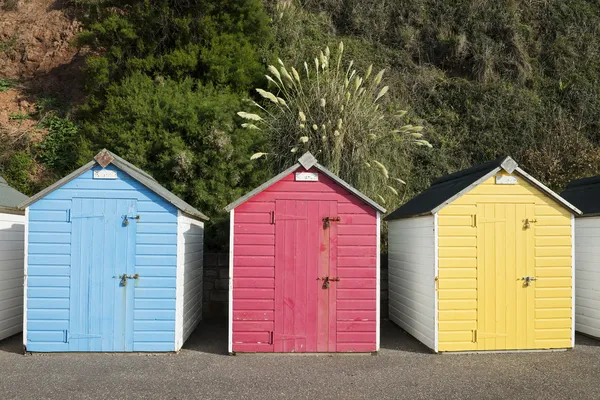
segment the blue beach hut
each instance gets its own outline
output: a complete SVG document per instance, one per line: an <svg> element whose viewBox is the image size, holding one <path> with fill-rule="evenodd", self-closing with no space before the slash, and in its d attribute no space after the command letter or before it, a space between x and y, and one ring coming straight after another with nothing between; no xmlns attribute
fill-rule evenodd
<svg viewBox="0 0 600 400"><path fill-rule="evenodd" d="M204 221L209 220L206 216L164 188L150 175L107 150L102 150L92 161L19 205L25 212L25 293L23 337L26 350L33 352L149 352L178 351L202 318L202 288Z"/></svg>

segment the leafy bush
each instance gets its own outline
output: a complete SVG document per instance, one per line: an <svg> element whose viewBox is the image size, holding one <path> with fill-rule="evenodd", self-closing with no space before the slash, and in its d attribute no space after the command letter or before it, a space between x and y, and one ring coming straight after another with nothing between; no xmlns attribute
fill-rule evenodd
<svg viewBox="0 0 600 400"><path fill-rule="evenodd" d="M248 159L261 139L253 132L246 132L238 128L235 112L241 107L241 98L236 94L206 86L190 78L178 82L168 78L155 80L141 73L136 73L119 84L112 84L107 91L105 108L94 120L86 121L81 128L84 143L81 163L89 160L100 148L105 147L152 174L159 182L210 217L214 224L227 217L222 208L266 179L267 174ZM215 238L213 232L205 237L212 247ZM215 246L227 244L226 239Z"/></svg>
<svg viewBox="0 0 600 400"><path fill-rule="evenodd" d="M224 1L198 0L191 1L173 0L148 1L136 0L126 2L107 0L90 7L87 17L87 30L80 35L77 43L90 46L101 54L89 57L87 61L87 88L92 93L101 94L110 84L136 72L173 79L193 78L243 91L248 89L262 78L261 69L262 50L269 46L271 36L268 27L268 15L264 12L261 0L228 0Z"/></svg>
<svg viewBox="0 0 600 400"><path fill-rule="evenodd" d="M328 47L309 65L306 61L299 71L292 67L289 71L281 60L279 69L270 65L267 78L275 90L275 94L261 89L256 90L267 101L266 108L254 103L264 117L251 113L239 112L240 117L250 121L242 125L248 129L264 131L269 143L269 153L257 153L252 157L271 156L278 170L294 163L302 152L310 151L317 156L323 165L357 188L385 203L389 194L398 195L397 185L404 182L399 178L403 143L410 142L424 146L431 146L422 137L422 126L406 125L406 111L394 110L394 105L384 103L384 98L390 87L381 85L384 69L375 74L371 65L362 77L354 68L352 60L346 67L342 61L344 43L340 43L337 55L331 55Z"/></svg>
<svg viewBox="0 0 600 400"><path fill-rule="evenodd" d="M11 80L0 78L0 92L3 92L8 90L13 87L14 87L14 82Z"/></svg>
<svg viewBox="0 0 600 400"><path fill-rule="evenodd" d="M62 175L67 173L74 169L78 158L77 153L79 149L77 143L79 139L78 134L79 128L74 122L67 118L58 117L54 115L44 120L42 126L48 128L48 134L41 143L37 146L36 153L37 158L47 167Z"/></svg>
<svg viewBox="0 0 600 400"><path fill-rule="evenodd" d="M11 186L17 190L25 194L33 194L34 186L30 176L34 161L29 153L25 151L19 151L12 154L3 163L2 174L9 184Z"/></svg>

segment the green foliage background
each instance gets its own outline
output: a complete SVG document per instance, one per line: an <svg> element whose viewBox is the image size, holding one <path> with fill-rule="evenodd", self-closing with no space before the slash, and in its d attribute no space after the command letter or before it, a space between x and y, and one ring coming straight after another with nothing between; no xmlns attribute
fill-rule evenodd
<svg viewBox="0 0 600 400"><path fill-rule="evenodd" d="M85 72L87 100L82 108L57 112L55 118L44 122L51 132L40 147L20 142L0 151L0 170L14 186L30 194L46 183L34 180L29 172L39 164L58 177L76 168L105 146L152 173L160 182L213 218L215 225L207 236L211 248L226 247L223 206L273 174L269 163L248 161L251 154L265 149L259 136L238 128L241 122L234 113L245 108L245 99L261 100L251 88L268 86L264 79L267 64L275 64L278 57L296 68L327 45L334 49L343 39L348 56L362 72L372 63L375 71L385 68L390 101L407 110L409 119L425 126L426 137L434 149L416 148L402 155L404 180L408 183L394 203L387 205L391 210L428 185L437 176L509 153L531 174L559 192L571 179L599 173L600 161L600 31L600 4L591 0L505 1L483 0L285 0L77 0L77 11L86 28L76 44L90 47L93 55L88 57Z"/></svg>

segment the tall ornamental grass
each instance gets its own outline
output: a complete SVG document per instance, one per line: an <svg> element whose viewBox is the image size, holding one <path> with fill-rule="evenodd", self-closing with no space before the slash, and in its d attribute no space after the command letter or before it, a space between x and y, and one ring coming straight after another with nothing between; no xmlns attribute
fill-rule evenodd
<svg viewBox="0 0 600 400"><path fill-rule="evenodd" d="M309 151L317 157L320 163L358 189L384 203L396 204L399 190L404 183L401 177L406 156L406 144L432 147L423 137L422 126L408 124L407 112L385 101L390 87L382 84L384 69L374 74L372 64L363 75L355 68L352 61L343 63L344 45L340 43L336 54L331 54L328 47L310 62L306 62L298 69L287 66L279 59L279 66L270 65L266 77L270 84L269 90L255 89L264 100L261 104L252 101L254 112L241 111L237 114L247 121L242 126L247 129L262 131L267 139L267 149L253 155L253 159L266 158L279 170L292 165L302 153Z"/></svg>

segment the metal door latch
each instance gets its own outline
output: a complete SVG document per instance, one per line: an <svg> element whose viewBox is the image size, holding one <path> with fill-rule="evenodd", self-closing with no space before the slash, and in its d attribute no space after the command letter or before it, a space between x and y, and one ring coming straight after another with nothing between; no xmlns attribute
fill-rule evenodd
<svg viewBox="0 0 600 400"><path fill-rule="evenodd" d="M536 281L538 279L534 277L525 276L527 277L523 277L522 279L524 282L524 286L530 286L532 281Z"/></svg>
<svg viewBox="0 0 600 400"><path fill-rule="evenodd" d="M531 219L533 220L527 219L526 219L522 222L524 223L523 228L526 229L530 229L531 227L531 223L535 223L538 221L535 219Z"/></svg>
<svg viewBox="0 0 600 400"><path fill-rule="evenodd" d="M139 215L133 216L129 216L125 215L124 217L123 224L124 226L128 226L129 225L129 221L130 219L134 219L139 221L140 220L140 216Z"/></svg>
<svg viewBox="0 0 600 400"><path fill-rule="evenodd" d="M330 227L330 222L338 222L340 221L340 217L339 216L337 217L324 217L322 220L324 224L324 228L326 228Z"/></svg>
<svg viewBox="0 0 600 400"><path fill-rule="evenodd" d="M335 277L331 278L328 276L324 277L317 277L317 280L323 280L323 284L321 288L326 289L330 287L330 282L335 281L340 281L340 279L339 277Z"/></svg>
<svg viewBox="0 0 600 400"><path fill-rule="evenodd" d="M127 282L127 279L137 279L139 278L139 274L136 273L135 275L130 275L124 274L119 276L120 280L120 285L122 286L126 286Z"/></svg>

